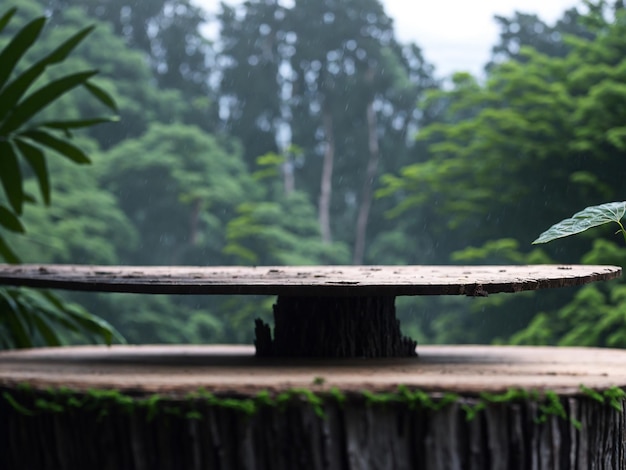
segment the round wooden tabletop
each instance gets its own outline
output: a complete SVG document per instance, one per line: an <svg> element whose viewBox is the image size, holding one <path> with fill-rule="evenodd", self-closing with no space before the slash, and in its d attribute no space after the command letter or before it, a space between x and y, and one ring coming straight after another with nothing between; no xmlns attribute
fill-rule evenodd
<svg viewBox="0 0 626 470"><path fill-rule="evenodd" d="M363 296L450 295L484 296L490 294L582 285L590 282L614 279L621 275L621 268L616 266L570 265L488 266L263 266L256 267L182 266L96 266L74 265L0 265L0 285L17 285L33 287L112 292L188 294L256 294L312 296Z"/></svg>
<svg viewBox="0 0 626 470"><path fill-rule="evenodd" d="M335 387L343 391L397 391L399 385L434 392L476 393L483 392L504 392L512 388L542 391L551 390L563 395L580 395L580 385L596 389L604 389L615 386L626 388L626 350L581 348L482 346L419 346L419 358L385 359L261 359L254 357L254 348L249 346L160 346L94 346L5 351L0 353L0 387L15 387L24 382L41 389L63 387L79 390L98 389L114 389L133 393L185 395L201 388L210 392L251 396L261 391L277 392L305 387L315 391L323 391Z"/></svg>

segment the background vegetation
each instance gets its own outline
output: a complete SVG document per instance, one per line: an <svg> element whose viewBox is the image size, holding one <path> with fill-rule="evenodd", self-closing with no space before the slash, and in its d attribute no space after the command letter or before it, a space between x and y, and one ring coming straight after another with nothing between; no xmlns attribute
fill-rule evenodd
<svg viewBox="0 0 626 470"><path fill-rule="evenodd" d="M94 164L80 168L62 159L49 159L52 206L25 205L22 218L25 235L0 226L0 236L26 262L125 264L297 264L600 263L625 265L626 249L610 228L602 227L581 236L538 248L530 243L548 226L589 205L626 199L626 13L621 2L585 1L551 25L526 12L496 19L501 33L483 78L460 72L444 81L424 58L419 45L397 42L392 23L377 0L296 0L289 8L274 0L252 0L235 7L224 5L213 19L187 0L54 0L20 0L16 20L1 33L3 42L28 21L45 13L50 19L30 60L92 23L96 28L64 63L61 72L98 68L98 85L116 98L120 120L75 133ZM547 344L626 346L626 285L618 281L580 288L474 299L399 299L403 329L421 342ZM251 342L254 316L269 312L272 299L62 294L110 322L131 342ZM50 119L70 119L97 114L99 104L75 92L47 111ZM25 172L27 191L36 193L38 175ZM216 25L220 35L212 43L202 33L208 25ZM7 11L15 2L0 0L0 11Z"/></svg>

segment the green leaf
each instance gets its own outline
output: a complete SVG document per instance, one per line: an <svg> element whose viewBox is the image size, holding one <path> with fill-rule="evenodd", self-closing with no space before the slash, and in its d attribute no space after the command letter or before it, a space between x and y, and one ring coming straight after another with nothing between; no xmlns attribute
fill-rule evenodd
<svg viewBox="0 0 626 470"><path fill-rule="evenodd" d="M47 165L43 151L37 147L23 140L18 138L15 143L24 158L28 163L33 171L37 179L42 197L46 205L50 205L50 192L51 192Z"/></svg>
<svg viewBox="0 0 626 470"><path fill-rule="evenodd" d="M555 239L577 234L597 226L612 222L618 223L623 231L623 228L620 221L626 212L626 201L620 202L613 202L600 205L587 207L570 218L561 221L542 233L532 244L546 243Z"/></svg>
<svg viewBox="0 0 626 470"><path fill-rule="evenodd" d="M0 306L2 306L3 316L2 321L8 328L14 343L17 348L23 348L32 347L33 343L28 329L28 325L23 316L18 303L15 298L11 295L11 291L6 291L0 290Z"/></svg>
<svg viewBox="0 0 626 470"><path fill-rule="evenodd" d="M125 339L111 324L97 316L92 314L81 308L73 308L63 303L57 296L50 292L45 290L38 293L48 302L62 315L65 320L76 324L79 330L85 333L90 333L102 340L109 346L114 339L121 343L126 343Z"/></svg>
<svg viewBox="0 0 626 470"><path fill-rule="evenodd" d="M20 30L0 53L0 63L3 67L0 67L0 90L4 87L7 81L14 69L16 64L37 39L46 22L46 17L39 17L29 23Z"/></svg>
<svg viewBox="0 0 626 470"><path fill-rule="evenodd" d="M43 127L52 129L63 130L74 129L79 128L90 127L98 124L105 123L115 122L120 121L118 117L113 116L111 117L107 117L97 118L78 120L56 121L47 121L42 123L38 123L36 127Z"/></svg>
<svg viewBox="0 0 626 470"><path fill-rule="evenodd" d="M14 7L8 10L1 18L0 16L0 32L2 32L13 16L16 12L18 8Z"/></svg>
<svg viewBox="0 0 626 470"><path fill-rule="evenodd" d="M35 312L32 318L34 326L41 336L47 346L61 346L62 342L60 338L55 331L54 327L48 323L47 315L43 312Z"/></svg>
<svg viewBox="0 0 626 470"><path fill-rule="evenodd" d="M92 82L88 81L84 83L85 88L97 99L102 103L113 111L117 113L118 112L118 108L116 103L112 96L103 89Z"/></svg>
<svg viewBox="0 0 626 470"><path fill-rule="evenodd" d="M4 240L0 235L0 258L4 259L7 263L14 264L20 264L20 259Z"/></svg>
<svg viewBox="0 0 626 470"><path fill-rule="evenodd" d="M62 62L69 54L84 38L88 34L92 31L94 27L90 26L78 32L63 43L51 53L34 64L16 78L5 88L0 87L0 120L1 122L22 98L28 89L40 76L45 70L47 66L57 63Z"/></svg>
<svg viewBox="0 0 626 470"><path fill-rule="evenodd" d="M13 146L7 141L0 140L0 182L1 182L8 200L12 208L17 214L21 214L24 197L22 182L22 178L17 155Z"/></svg>
<svg viewBox="0 0 626 470"><path fill-rule="evenodd" d="M42 60L47 64L52 64L59 63L65 60L69 55L87 35L91 33L95 29L95 25L91 25L84 28L69 38Z"/></svg>
<svg viewBox="0 0 626 470"><path fill-rule="evenodd" d="M83 150L68 141L61 139L47 132L39 130L31 130L21 133L21 136L26 137L44 146L54 150L78 164L86 164L90 163L90 159Z"/></svg>
<svg viewBox="0 0 626 470"><path fill-rule="evenodd" d="M25 229L17 216L12 212L4 206L0 206L0 225L4 227L8 230L14 232L20 233L24 233Z"/></svg>
<svg viewBox="0 0 626 470"><path fill-rule="evenodd" d="M3 124L0 127L0 133L7 134L16 130L36 114L40 112L46 107L64 94L82 84L98 72L94 70L75 73L68 75L53 81L43 86L19 103Z"/></svg>

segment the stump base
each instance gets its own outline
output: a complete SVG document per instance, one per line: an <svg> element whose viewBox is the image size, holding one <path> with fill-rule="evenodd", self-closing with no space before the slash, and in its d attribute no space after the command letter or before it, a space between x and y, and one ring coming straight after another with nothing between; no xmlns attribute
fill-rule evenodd
<svg viewBox="0 0 626 470"><path fill-rule="evenodd" d="M256 319L255 338L256 353L258 357L327 357L342 358L361 357L372 358L416 356L416 348L417 342L401 334L399 321L396 317L395 308L395 298L391 296L327 297L279 296L273 308L275 328L272 340L270 326Z"/></svg>
<svg viewBox="0 0 626 470"><path fill-rule="evenodd" d="M57 348L0 352L0 468L172 470L191 468L235 468L260 470L365 468L372 469L574 469L626 469L626 412L622 389L626 388L626 350L571 348L479 346L422 346L420 359L329 360L309 359L263 360L255 357L252 346L165 346L161 345Z"/></svg>

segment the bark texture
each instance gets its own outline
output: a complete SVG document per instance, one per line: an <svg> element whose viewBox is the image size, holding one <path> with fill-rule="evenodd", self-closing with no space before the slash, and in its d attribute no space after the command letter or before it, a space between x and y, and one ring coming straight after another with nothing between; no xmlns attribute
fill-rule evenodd
<svg viewBox="0 0 626 470"><path fill-rule="evenodd" d="M205 402L160 402L156 412L143 408L128 409L125 405L104 403L100 406L66 407L65 411L51 410L25 415L0 398L0 468L13 469L172 469L337 469L401 469L460 470L621 469L626 468L625 452L626 440L624 410L620 411L586 397L561 397L561 403L567 414L566 418L542 414L540 403L529 401L490 404L468 422L461 405L471 403L472 398L464 398L439 410L410 406L405 403L372 404L355 395L343 403L326 399L322 406L324 416L320 417L308 401L292 401L283 406L263 407L250 416L237 409L209 405ZM30 409L36 408L37 396L26 399L16 390L10 390L11 396ZM573 418L582 423L579 431L569 422ZM178 406L178 415L164 412Z"/></svg>
<svg viewBox="0 0 626 470"><path fill-rule="evenodd" d="M274 339L268 338L269 327L258 320L256 324L256 339L257 357L332 357L336 358L369 357L406 357L415 356L417 343L401 334L399 321L396 317L395 311L394 296L370 297L319 297L279 296L274 308Z"/></svg>

